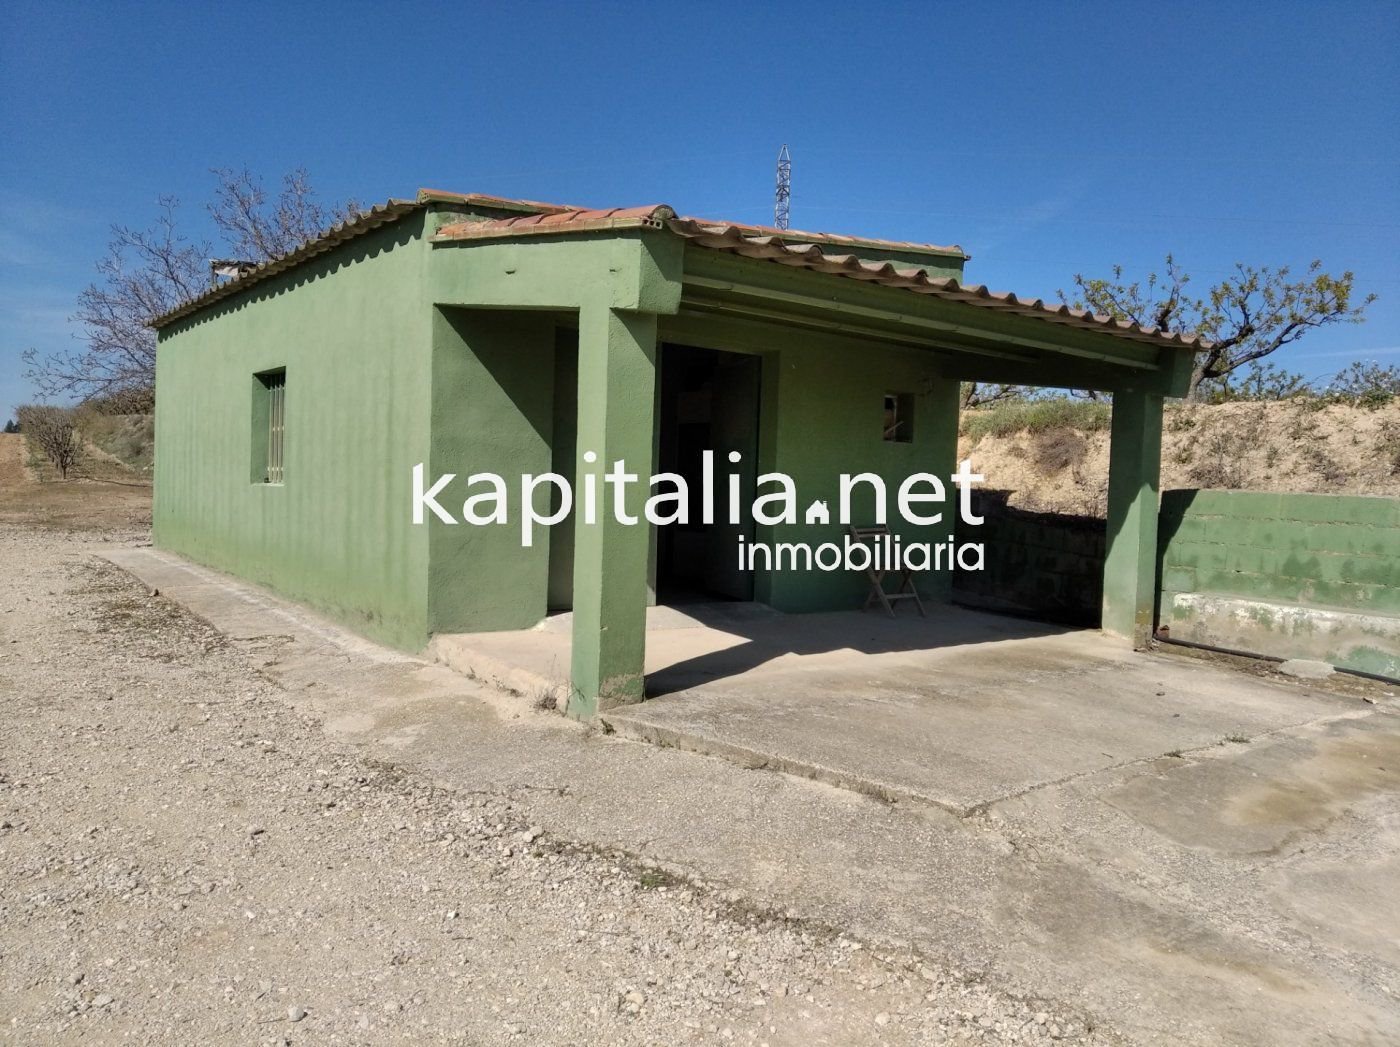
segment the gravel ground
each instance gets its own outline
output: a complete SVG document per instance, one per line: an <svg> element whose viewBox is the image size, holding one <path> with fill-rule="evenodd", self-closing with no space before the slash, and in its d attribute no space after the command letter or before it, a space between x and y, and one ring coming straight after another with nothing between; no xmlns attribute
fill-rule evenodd
<svg viewBox="0 0 1400 1047"><path fill-rule="evenodd" d="M542 834L531 822L528 800L472 793L470 781L447 788L336 745L219 633L92 554L94 543L143 544L142 530L98 533L3 525L0 534L0 695L5 725L0 774L0 1037L7 1042L605 1044L761 1043L778 1044L1119 1042L1044 1001L1018 999L926 956L876 954L841 932L749 910L740 896L674 880L649 863Z"/></svg>

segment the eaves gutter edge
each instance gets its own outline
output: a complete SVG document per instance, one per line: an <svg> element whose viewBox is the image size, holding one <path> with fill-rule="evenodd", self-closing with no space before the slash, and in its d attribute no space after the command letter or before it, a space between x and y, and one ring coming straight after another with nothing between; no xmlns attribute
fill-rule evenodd
<svg viewBox="0 0 1400 1047"><path fill-rule="evenodd" d="M336 248L371 231L427 209L431 203L444 201L436 194L420 192L417 200L392 199L304 244L292 252L263 263L246 274L229 280L181 303L172 309L151 319L145 326L159 331L177 321L201 311L225 299L249 289L259 283L288 270L311 258Z"/></svg>
<svg viewBox="0 0 1400 1047"><path fill-rule="evenodd" d="M538 225L504 228L484 229L480 232L466 231L448 235L434 235L428 238L430 243L437 245L515 239L531 237L567 235L577 233L635 229L662 230L667 228L663 219L630 217L565 223L553 225Z"/></svg>

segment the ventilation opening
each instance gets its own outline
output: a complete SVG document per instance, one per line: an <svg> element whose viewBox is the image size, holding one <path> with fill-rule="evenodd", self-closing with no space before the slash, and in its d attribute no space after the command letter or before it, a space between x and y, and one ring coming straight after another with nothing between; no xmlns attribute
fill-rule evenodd
<svg viewBox="0 0 1400 1047"><path fill-rule="evenodd" d="M886 393L884 397L884 419L883 438L885 442L908 443L913 442L913 426L914 420L913 395L908 393Z"/></svg>

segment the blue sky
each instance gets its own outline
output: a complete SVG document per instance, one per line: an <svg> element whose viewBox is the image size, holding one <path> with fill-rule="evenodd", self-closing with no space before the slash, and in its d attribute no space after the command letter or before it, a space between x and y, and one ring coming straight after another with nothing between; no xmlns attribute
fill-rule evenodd
<svg viewBox="0 0 1400 1047"><path fill-rule="evenodd" d="M247 166L271 179L304 164L324 197L375 202L427 186L598 206L667 202L683 214L770 221L775 152L786 141L793 155L793 226L965 246L972 281L1049 297L1077 272L1105 273L1115 261L1142 275L1171 250L1202 284L1225 275L1235 261L1355 270L1361 290L1381 295L1366 324L1321 331L1276 359L1310 375L1326 375L1355 357L1400 364L1400 8L1393 3L1266 4L557 4L69 3L10 0L0 10L0 415L29 396L18 357L25 347L63 348L78 332L67 320L115 223L147 225L163 192L180 197L189 234L206 237L212 166Z"/></svg>

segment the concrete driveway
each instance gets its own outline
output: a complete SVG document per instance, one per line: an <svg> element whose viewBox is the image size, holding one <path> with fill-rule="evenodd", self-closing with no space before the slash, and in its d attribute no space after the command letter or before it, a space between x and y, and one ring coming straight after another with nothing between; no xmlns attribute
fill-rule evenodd
<svg viewBox="0 0 1400 1047"><path fill-rule="evenodd" d="M698 634L652 645L685 650L655 700L607 715L612 735L539 712L529 689L513 695L414 659L388 655L279 600L148 550L111 557L222 628L334 736L455 788L504 795L551 834L636 855L744 906L838 929L884 951L910 950L952 977L989 981L1026 998L1065 1001L1126 1042L1213 1044L1400 1043L1400 697L1384 686L1306 683L1233 671L1196 660L1110 648L1095 635L959 613L921 623L845 617L802 621L838 641L794 650L781 622L728 622L725 639ZM710 647L719 644L743 671L725 674Z"/></svg>
<svg viewBox="0 0 1400 1047"><path fill-rule="evenodd" d="M754 604L721 603L651 608L648 627L648 701L607 711L602 722L626 737L728 758L744 766L798 774L889 800L918 800L962 814L1038 787L1176 752L1181 757L1339 714L1338 699L1324 691L1260 686L1258 680L1185 658L1148 658L1106 639L1095 630L1077 630L953 607L930 607L926 619L908 612L894 619L869 611L785 616ZM481 676L503 678L527 694L562 691L569 659L569 615L558 615L534 631L437 637L432 648L440 659Z"/></svg>

